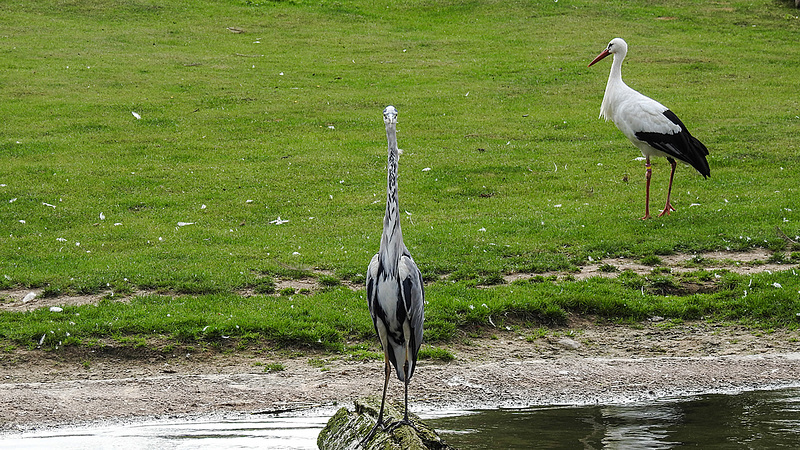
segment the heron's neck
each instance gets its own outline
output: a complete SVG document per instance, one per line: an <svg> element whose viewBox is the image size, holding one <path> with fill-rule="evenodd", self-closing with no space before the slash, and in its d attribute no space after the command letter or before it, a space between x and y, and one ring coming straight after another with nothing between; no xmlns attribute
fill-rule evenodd
<svg viewBox="0 0 800 450"><path fill-rule="evenodd" d="M398 152L396 136L396 128L394 124L387 124L386 128L388 144L387 177L387 198L386 207L381 245L382 250L390 251L396 255L400 254L403 244L399 218L398 179L398 160L399 156Z"/></svg>

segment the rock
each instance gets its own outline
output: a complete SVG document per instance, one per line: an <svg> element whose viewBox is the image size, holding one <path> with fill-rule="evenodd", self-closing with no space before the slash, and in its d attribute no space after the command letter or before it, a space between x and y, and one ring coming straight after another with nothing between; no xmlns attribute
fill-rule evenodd
<svg viewBox="0 0 800 450"><path fill-rule="evenodd" d="M564 348L572 350L576 350L580 348L581 344L576 341L566 337L565 337L558 340L557 343Z"/></svg>
<svg viewBox="0 0 800 450"><path fill-rule="evenodd" d="M369 450L422 450L426 449L437 450L455 450L442 441L435 431L414 414L409 413L409 417L418 430L406 425L400 426L388 433L379 430L363 447L359 446L360 441L365 438L375 424L380 408L381 399L376 397L370 397L363 399L359 399L354 402L355 411L351 411L344 407L338 410L320 433L317 440L319 450L352 450L362 448ZM387 402L384 412L384 423L393 423L403 418L402 412L404 407L400 405L393 405Z"/></svg>

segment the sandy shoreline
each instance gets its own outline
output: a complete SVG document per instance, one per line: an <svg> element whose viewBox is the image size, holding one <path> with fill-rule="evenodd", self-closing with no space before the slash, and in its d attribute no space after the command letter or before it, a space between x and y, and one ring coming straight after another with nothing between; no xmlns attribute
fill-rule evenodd
<svg viewBox="0 0 800 450"><path fill-rule="evenodd" d="M411 400L417 409L515 407L551 404L615 403L699 394L800 386L800 331L778 331L770 334L740 328L693 324L663 329L653 325L637 328L586 324L530 342L511 332L492 338L473 339L448 348L457 358L447 363L422 360L410 388ZM63 356L52 352L32 351L0 356L0 432L12 433L50 426L108 420L178 417L230 412L271 413L324 406L350 406L354 398L380 394L382 376L381 361L357 361L341 355L319 354L283 358L283 371L265 372L262 362L282 355L248 354L165 355L140 359L84 355ZM395 379L389 384L392 398L401 399L402 385Z"/></svg>

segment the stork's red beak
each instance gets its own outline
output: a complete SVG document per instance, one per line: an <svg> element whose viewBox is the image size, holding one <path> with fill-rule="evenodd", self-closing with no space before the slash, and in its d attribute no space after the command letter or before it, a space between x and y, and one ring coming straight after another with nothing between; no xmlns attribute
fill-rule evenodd
<svg viewBox="0 0 800 450"><path fill-rule="evenodd" d="M587 67L589 67L611 54L608 49L606 49L598 55Z"/></svg>

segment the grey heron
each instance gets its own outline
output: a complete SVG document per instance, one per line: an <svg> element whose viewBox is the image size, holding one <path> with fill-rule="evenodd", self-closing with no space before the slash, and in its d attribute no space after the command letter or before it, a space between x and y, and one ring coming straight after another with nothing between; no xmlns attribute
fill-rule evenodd
<svg viewBox="0 0 800 450"><path fill-rule="evenodd" d="M379 251L371 260L367 270L366 283L368 307L384 353L384 384L380 411L375 425L362 443L368 441L379 427L387 431L403 424L414 426L408 417L408 384L415 371L418 353L423 339L424 303L424 288L421 274L403 241L400 224L398 192L398 163L399 155L396 136L397 110L392 106L387 106L383 113L388 145L387 180L387 200ZM398 378L404 385L405 412L402 420L389 425L383 424L383 415L390 372L390 364L394 367Z"/></svg>
<svg viewBox="0 0 800 450"><path fill-rule="evenodd" d="M622 38L614 38L608 45L589 65L589 67L609 55L613 55L613 60L599 116L612 121L625 136L640 150L646 161L646 206L644 219L650 218L649 207L649 198L650 182L652 171L650 161L651 156L665 156L671 166L671 171L667 198L665 208L658 216L668 215L675 210L670 201L671 192L676 165L676 159L692 166L705 178L711 174L706 157L709 153L705 145L691 135L680 119L671 111L660 103L627 86L621 79L621 66L627 52L627 44Z"/></svg>

